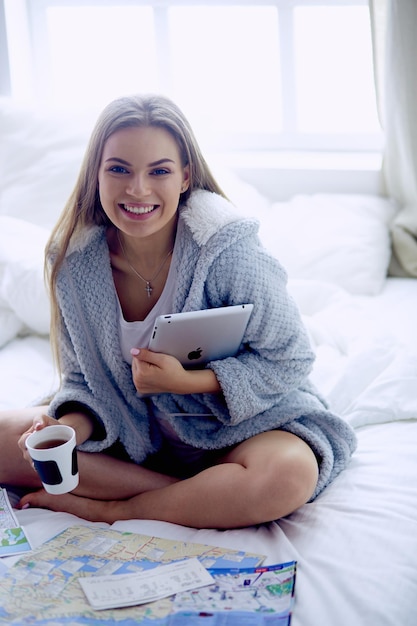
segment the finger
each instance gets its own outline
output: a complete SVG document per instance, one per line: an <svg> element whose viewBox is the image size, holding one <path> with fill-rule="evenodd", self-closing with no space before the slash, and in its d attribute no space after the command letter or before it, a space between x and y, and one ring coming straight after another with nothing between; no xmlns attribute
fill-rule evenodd
<svg viewBox="0 0 417 626"><path fill-rule="evenodd" d="M35 431L40 430L48 425L51 419L48 415L43 414L41 415L37 415L34 419L33 421L32 432Z"/></svg>
<svg viewBox="0 0 417 626"><path fill-rule="evenodd" d="M26 441L30 434L43 428L48 424L49 417L45 415L38 415L33 418L33 422L31 427L25 432L21 435L18 441L18 444L24 453L26 450Z"/></svg>
<svg viewBox="0 0 417 626"><path fill-rule="evenodd" d="M160 353L153 352L147 349L143 348L140 349L136 348L132 348L131 353L134 360L137 361L146 362L155 365L159 365L163 359L164 355Z"/></svg>

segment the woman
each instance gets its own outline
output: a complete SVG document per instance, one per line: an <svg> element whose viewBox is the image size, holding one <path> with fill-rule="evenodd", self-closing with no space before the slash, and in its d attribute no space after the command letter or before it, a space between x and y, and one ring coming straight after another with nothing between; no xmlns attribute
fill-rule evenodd
<svg viewBox="0 0 417 626"><path fill-rule="evenodd" d="M0 481L33 489L21 499L20 507L37 506L73 513L90 520L111 521L134 518L156 519L196 527L231 528L267 522L284 516L315 498L347 464L355 445L354 434L347 424L331 413L308 380L314 357L296 307L286 291L286 272L264 249L257 238L257 223L238 216L211 175L185 117L171 101L158 95L117 99L106 108L97 122L74 190L47 246L47 266L53 310L52 339L63 382L49 406L4 415ZM245 303L255 304L238 356L210 362L204 369L186 371L176 358L145 349L156 315ZM74 492L61 496L47 495L29 464L17 456L12 441L17 439L26 459L25 440L31 431L59 420L76 428L81 483Z"/></svg>

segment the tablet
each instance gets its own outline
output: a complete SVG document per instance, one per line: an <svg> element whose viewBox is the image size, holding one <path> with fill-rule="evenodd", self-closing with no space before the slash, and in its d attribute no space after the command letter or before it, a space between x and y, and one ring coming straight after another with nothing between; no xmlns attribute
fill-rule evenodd
<svg viewBox="0 0 417 626"><path fill-rule="evenodd" d="M157 317L148 347L151 351L167 354L174 356L186 367L197 367L210 361L236 355L239 350L254 304L242 304L238 305L188 312L183 312L167 315L162 315Z"/></svg>

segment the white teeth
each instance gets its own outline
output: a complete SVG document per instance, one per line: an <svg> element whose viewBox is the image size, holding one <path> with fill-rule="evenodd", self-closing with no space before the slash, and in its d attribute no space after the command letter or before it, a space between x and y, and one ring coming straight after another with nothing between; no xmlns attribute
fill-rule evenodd
<svg viewBox="0 0 417 626"><path fill-rule="evenodd" d="M125 210L131 213L137 214L138 215L145 214L149 213L154 210L155 206L141 207L133 206L124 204L123 206Z"/></svg>

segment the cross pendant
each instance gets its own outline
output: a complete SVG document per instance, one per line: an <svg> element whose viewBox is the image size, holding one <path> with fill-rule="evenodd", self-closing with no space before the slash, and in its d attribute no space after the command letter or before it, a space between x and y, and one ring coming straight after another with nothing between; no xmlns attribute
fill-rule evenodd
<svg viewBox="0 0 417 626"><path fill-rule="evenodd" d="M147 292L148 296L148 298L150 298L152 293L153 289L151 286L149 281L146 281L146 286L145 288Z"/></svg>

